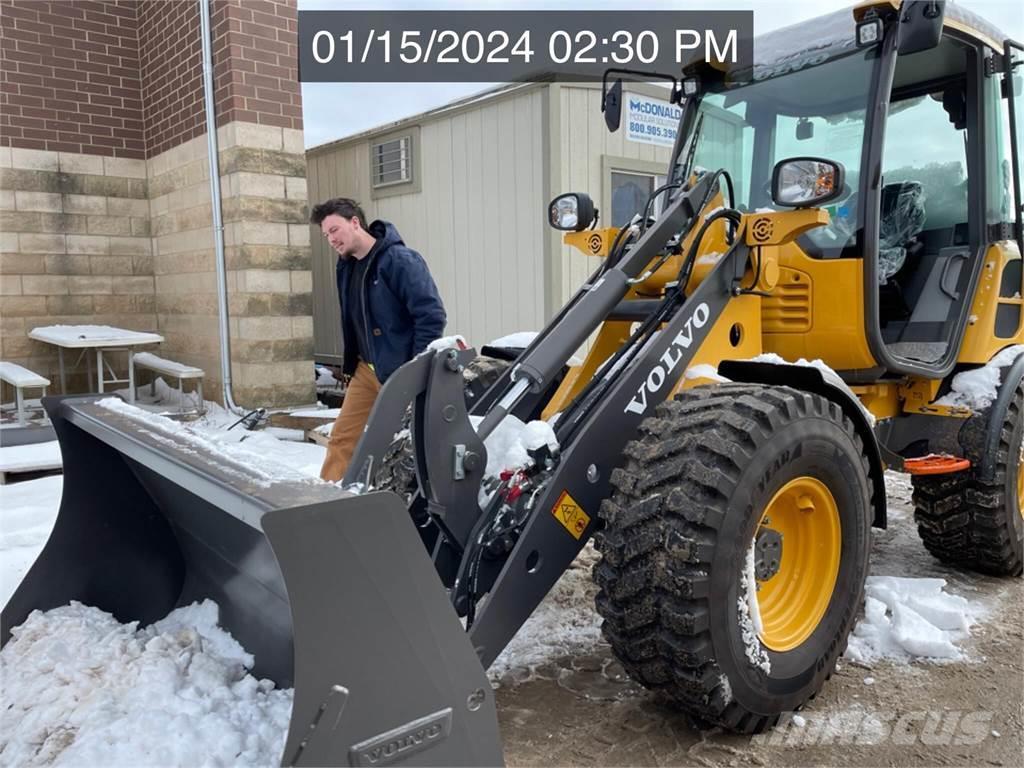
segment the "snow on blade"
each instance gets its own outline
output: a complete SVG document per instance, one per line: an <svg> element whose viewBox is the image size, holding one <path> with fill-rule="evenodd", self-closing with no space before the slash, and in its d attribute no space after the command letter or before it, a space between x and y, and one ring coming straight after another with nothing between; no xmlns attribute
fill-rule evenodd
<svg viewBox="0 0 1024 768"><path fill-rule="evenodd" d="M767 652L760 642L759 636L763 629L757 596L757 585L755 575L755 561L754 544L752 543L747 553L741 583L741 593L737 601L738 614L741 634L748 662L753 666L760 669L766 674L771 673L771 663Z"/></svg>
<svg viewBox="0 0 1024 768"><path fill-rule="evenodd" d="M941 398L935 401L935 405L954 406L964 406L976 411L984 410L995 400L1001 379L1002 368L1010 365L1019 355L1024 354L1024 345L1016 345L1004 349L992 358L985 366L955 374L951 384L951 391Z"/></svg>
<svg viewBox="0 0 1024 768"><path fill-rule="evenodd" d="M845 656L855 661L870 662L885 658L903 660L919 658L961 660L965 657L957 643L969 636L971 627L982 617L983 610L962 597L945 593L946 580L935 578L908 578L889 576L868 576L865 588L865 614L850 636Z"/></svg>
<svg viewBox="0 0 1024 768"><path fill-rule="evenodd" d="M292 690L276 690L272 681L255 679L245 671L253 660L229 634L217 626L218 607L211 600L176 610L150 627L139 630L136 622L124 625L102 610L75 603L46 612L34 611L23 625L13 630L11 639L0 654L0 674L4 681L0 702L0 762L5 765L186 766L206 765L271 766L280 762L292 706Z"/></svg>
<svg viewBox="0 0 1024 768"><path fill-rule="evenodd" d="M143 410L115 398L107 398L97 402L100 406L121 414L146 427L154 438L163 442L170 436L208 452L224 462L222 469L234 472L267 485L283 481L320 482L318 475L324 452L323 447L278 440L270 435L237 428L233 430L181 423Z"/></svg>

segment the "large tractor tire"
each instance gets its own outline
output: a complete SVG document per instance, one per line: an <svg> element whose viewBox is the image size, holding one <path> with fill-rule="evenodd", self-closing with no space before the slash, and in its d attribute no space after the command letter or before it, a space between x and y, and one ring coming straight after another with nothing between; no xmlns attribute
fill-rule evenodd
<svg viewBox="0 0 1024 768"><path fill-rule="evenodd" d="M702 723L753 734L776 724L781 714L798 709L821 689L843 650L861 606L869 556L872 486L862 441L839 405L822 397L786 387L726 384L692 389L663 404L641 424L638 438L625 446L625 464L611 475L612 494L599 511L605 527L597 535L602 558L594 570L604 634L618 658L635 681L667 696ZM746 587L756 580L754 600ZM758 608L763 625L759 628L754 617Z"/></svg>
<svg viewBox="0 0 1024 768"><path fill-rule="evenodd" d="M403 430L400 437L393 442L383 458L376 477L376 489L393 491L407 501L417 489L417 484L412 444L408 430L412 415L410 407L403 420ZM511 361L479 354L463 369L464 388L467 408L471 408L511 365Z"/></svg>
<svg viewBox="0 0 1024 768"><path fill-rule="evenodd" d="M972 467L962 472L944 475L913 477L915 517L920 537L928 551L944 562L991 575L1021 575L1024 564L1024 429L1024 382L1020 382L1001 425L991 481L987 482L978 476L977 468L985 458L983 450L971 450L984 443L966 436L965 452L972 461ZM968 432L981 433L988 420L983 414L976 417L979 428Z"/></svg>

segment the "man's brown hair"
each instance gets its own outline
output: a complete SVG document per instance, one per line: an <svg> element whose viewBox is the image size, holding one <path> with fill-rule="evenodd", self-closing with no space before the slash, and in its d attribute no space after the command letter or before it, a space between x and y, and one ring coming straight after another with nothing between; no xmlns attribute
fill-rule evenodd
<svg viewBox="0 0 1024 768"><path fill-rule="evenodd" d="M347 219L357 217L363 230L367 230L367 224L365 214L359 203L352 199L346 198L334 198L314 206L310 218L310 223L320 225L327 216L335 214Z"/></svg>

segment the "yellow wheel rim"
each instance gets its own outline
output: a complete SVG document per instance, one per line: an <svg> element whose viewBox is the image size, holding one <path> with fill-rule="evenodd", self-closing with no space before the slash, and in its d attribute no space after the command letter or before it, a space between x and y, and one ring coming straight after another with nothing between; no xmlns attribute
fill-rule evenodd
<svg viewBox="0 0 1024 768"><path fill-rule="evenodd" d="M775 494L766 508L759 527L771 529L782 536L782 553L777 572L769 578L760 582L757 595L762 624L761 641L769 649L780 652L798 647L813 633L828 608L838 574L841 554L841 528L837 503L826 485L813 477L803 476L790 481Z"/></svg>
<svg viewBox="0 0 1024 768"><path fill-rule="evenodd" d="M1024 516L1024 442L1022 442L1021 454L1018 466L1017 491L1018 510L1021 515Z"/></svg>

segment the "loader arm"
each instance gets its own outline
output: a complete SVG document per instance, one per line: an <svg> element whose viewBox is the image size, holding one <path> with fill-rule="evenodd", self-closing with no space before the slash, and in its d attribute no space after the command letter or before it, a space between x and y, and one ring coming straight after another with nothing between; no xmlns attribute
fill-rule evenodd
<svg viewBox="0 0 1024 768"><path fill-rule="evenodd" d="M738 242L635 356L619 371L607 372L612 382L593 411L586 416L563 451L559 463L536 498L528 520L517 543L494 582L469 633L484 666L489 666L526 620L590 538L601 501L608 497L610 474L620 462L624 445L637 434L639 423L673 392L705 338L732 298L738 272L741 276L749 257L749 248Z"/></svg>
<svg viewBox="0 0 1024 768"><path fill-rule="evenodd" d="M504 559L484 555L506 514L501 493L480 494L487 454L483 441L506 416L534 406L581 343L609 317L622 310L624 297L667 247L679 249L717 188L717 175L707 174L677 196L630 250L613 264L606 263L487 393L488 407L474 409L481 421L473 428L463 398L460 371L468 353L454 350L428 351L395 373L382 389L344 482L373 481L375 456L381 456L392 441L408 405L413 407L411 426L419 494L425 499L429 522L419 528L438 571L451 588L449 597L459 615L467 615L471 642L485 667L500 653L589 539L599 503L608 493L610 475L643 417L674 391L704 339L739 288L739 281L748 270L750 251L737 230L732 247L687 297L677 285L660 300L642 302L646 319L615 360L557 426L561 451L538 481L518 530L518 541ZM696 251L685 260L681 283L685 286ZM432 522L440 533L435 539L425 534Z"/></svg>

